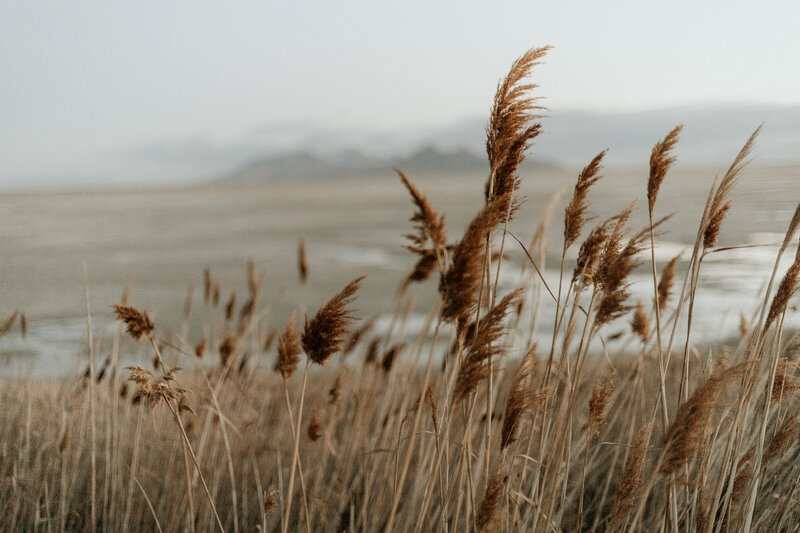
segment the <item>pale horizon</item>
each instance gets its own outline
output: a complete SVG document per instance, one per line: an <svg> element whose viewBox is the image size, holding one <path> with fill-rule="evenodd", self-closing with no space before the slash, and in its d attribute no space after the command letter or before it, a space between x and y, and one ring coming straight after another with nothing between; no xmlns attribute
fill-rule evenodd
<svg viewBox="0 0 800 533"><path fill-rule="evenodd" d="M486 117L496 84L515 58L531 47L554 46L531 78L551 115L579 110L606 115L668 109L726 106L800 107L800 71L788 68L800 54L792 23L800 18L800 5L780 1L756 8L716 0L699 7L683 1L661 10L639 2L589 3L537 6L530 2L462 3L456 12L447 2L411 2L400 7L354 1L297 5L252 2L238 5L142 2L130 7L113 4L49 5L34 3L0 3L0 64L5 74L0 85L0 189L96 184L181 183L210 178L258 155L264 131L300 124L321 130L356 131L361 135L446 129L454 124ZM167 163L130 157L158 147L204 146L214 154L229 151L225 164L204 161L203 157L178 169Z"/></svg>

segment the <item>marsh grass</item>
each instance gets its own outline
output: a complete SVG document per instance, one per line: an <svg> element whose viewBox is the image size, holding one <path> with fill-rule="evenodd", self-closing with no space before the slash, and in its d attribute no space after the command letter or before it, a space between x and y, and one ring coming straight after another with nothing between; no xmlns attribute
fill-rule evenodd
<svg viewBox="0 0 800 533"><path fill-rule="evenodd" d="M591 187L602 178L603 150L581 171L564 212L563 242L550 244L562 252L558 287L544 284L545 232L559 197L549 204L529 249L523 246L510 223L523 201L518 196L520 160L541 130L538 101L527 79L548 49L524 53L499 85L487 129L487 152L491 170L482 206L457 240L448 241L445 219L410 177L397 170L414 207L407 249L413 254L407 274L398 280L397 303L388 331L376 333L374 319L358 314L358 292L378 289L359 276L334 295L303 295L295 315L282 324L272 323L259 295L266 277L247 264L248 297L237 311L236 292L224 292L209 269L203 270L203 313L194 313L189 285L182 321L200 321L202 339L163 331L147 312L128 303L128 293L110 310L121 320L108 355L87 335L87 373L53 382L7 381L0 388L0 529L7 531L619 531L773 531L790 529L800 518L798 416L798 335L783 326L800 279L800 251L784 272L779 259L796 243L800 207L789 224L772 273L735 341L699 349L690 339L703 259L716 250L735 185L743 176L758 128L710 191L704 213L676 213L699 221L684 280L676 280L679 256L658 265L653 250L657 237L669 231L671 219L656 217L658 195L679 152L680 125L655 144L639 195L647 199L648 224L641 229L629 226L635 204L620 203L618 214L592 212ZM414 339L400 334L420 291L438 295ZM543 298L555 302L553 334L540 347L533 336ZM515 289L505 292L498 279L511 247L521 259L522 273ZM652 272L653 301L630 301L631 274L636 270ZM607 353L606 340L611 324L627 324L627 352ZM303 240L298 241L298 276L303 283L325 265L310 267ZM24 314L15 313L0 322L0 337L19 323L23 335L28 330ZM122 354L143 363L121 369ZM107 356L98 370L95 357Z"/></svg>

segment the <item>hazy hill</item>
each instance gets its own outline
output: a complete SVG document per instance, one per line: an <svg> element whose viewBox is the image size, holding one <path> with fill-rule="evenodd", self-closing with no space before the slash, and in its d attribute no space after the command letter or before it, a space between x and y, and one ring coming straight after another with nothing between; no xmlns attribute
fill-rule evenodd
<svg viewBox="0 0 800 533"><path fill-rule="evenodd" d="M225 179L240 181L248 181L278 179L295 179L348 177L394 175L392 170L395 166L410 174L439 175L464 173L469 174L485 172L489 169L486 159L465 148L446 150L431 146L427 146L409 155L394 157L384 157L369 156L354 150L349 150L326 155L316 155L307 151L289 153L256 161L245 166ZM551 163L532 161L526 163L526 167L552 168L556 166Z"/></svg>
<svg viewBox="0 0 800 533"><path fill-rule="evenodd" d="M169 165L186 172L200 162L205 173L212 172L224 180L331 178L345 176L390 175L392 167L397 166L410 173L449 174L486 171L487 165L484 150L485 124L483 119L470 119L438 127L386 131L354 128L326 128L303 124L264 128L238 143L215 145L211 143L163 143L138 152L141 158ZM544 130L529 153L528 165L577 169L599 151L609 148L605 166L618 168L647 167L651 146L677 124L684 123L684 129L676 151L680 165L720 166L729 163L755 128L763 122L763 129L754 152L755 161L760 164L795 162L800 160L800 107L715 105L682 107L627 113L605 113L554 110L542 119Z"/></svg>

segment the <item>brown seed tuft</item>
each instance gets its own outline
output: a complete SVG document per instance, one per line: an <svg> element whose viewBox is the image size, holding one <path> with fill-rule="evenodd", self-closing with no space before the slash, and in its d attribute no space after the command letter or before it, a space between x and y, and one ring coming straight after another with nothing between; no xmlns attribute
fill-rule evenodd
<svg viewBox="0 0 800 533"><path fill-rule="evenodd" d="M306 315L305 327L301 339L303 348L310 359L321 366L332 355L341 349L344 337L347 333L346 327L355 319L347 306L353 302L354 296L365 276L362 276L350 282L346 287L323 306L310 321Z"/></svg>
<svg viewBox="0 0 800 533"><path fill-rule="evenodd" d="M268 334L266 338L262 347L262 352L266 353L269 351L274 342L277 337L278 333L278 329L272 329Z"/></svg>
<svg viewBox="0 0 800 533"><path fill-rule="evenodd" d="M278 354L275 366L275 370L280 372L285 379L288 379L294 372L300 359L301 348L297 333L294 329L295 316L293 313L284 331L278 339L278 345L277 350Z"/></svg>
<svg viewBox="0 0 800 533"><path fill-rule="evenodd" d="M426 390L425 395L431 409L431 414L432 422L434 427L434 431L437 435L439 430L438 419L438 415L437 404L433 395L433 390L431 385L429 385Z"/></svg>
<svg viewBox="0 0 800 533"><path fill-rule="evenodd" d="M316 412L313 412L309 424L307 433L309 438L313 443L319 440L322 434L322 430L318 415Z"/></svg>
<svg viewBox="0 0 800 533"><path fill-rule="evenodd" d="M593 229L581 245L578 256L572 279L573 283L578 283L580 287L585 287L593 283L597 265L604 249L608 236L608 229L609 221L605 221Z"/></svg>
<svg viewBox="0 0 800 533"><path fill-rule="evenodd" d="M65 422L61 435L59 439L58 448L59 453L62 454L66 451L69 443L69 425Z"/></svg>
<svg viewBox="0 0 800 533"><path fill-rule="evenodd" d="M263 510L265 516L270 516L275 509L277 502L277 495L278 493L274 486L270 486L268 490L264 494Z"/></svg>
<svg viewBox="0 0 800 533"><path fill-rule="evenodd" d="M699 386L688 400L680 406L673 422L665 435L666 450L658 470L662 475L671 476L678 472L689 460L697 450L702 440L702 436L710 420L717 396L731 379L742 376L749 364L745 362L711 375L703 384Z"/></svg>
<svg viewBox="0 0 800 533"><path fill-rule="evenodd" d="M762 127L760 125L749 138L738 154L717 187L711 190L704 220L705 224L703 246L704 250L715 246L720 230L721 224L730 208L729 197L738 180L739 176L749 162L748 158Z"/></svg>
<svg viewBox="0 0 800 533"><path fill-rule="evenodd" d="M241 330L246 329L246 322L254 313L258 304L259 295L265 276L264 274L258 275L255 269L255 265L253 260L248 260L247 265L247 277L249 294L249 298L243 305L239 313L240 327Z"/></svg>
<svg viewBox="0 0 800 533"><path fill-rule="evenodd" d="M764 453L763 458L764 463L778 456L787 445L792 438L796 435L798 427L798 413L796 412L786 417L771 439Z"/></svg>
<svg viewBox="0 0 800 533"><path fill-rule="evenodd" d="M634 334L638 336L644 344L647 342L649 327L649 321L647 313L645 309L643 301L639 299L636 304L631 322L631 328Z"/></svg>
<svg viewBox="0 0 800 533"><path fill-rule="evenodd" d="M663 269L661 275L657 288L659 311L662 312L666 309L667 305L672 293L677 264L683 253L680 253L672 258Z"/></svg>
<svg viewBox="0 0 800 533"><path fill-rule="evenodd" d="M489 204L497 197L513 193L518 186L517 168L524 158L524 153L541 131L541 124L535 121L539 116L533 113L544 108L537 105L538 98L526 97L527 93L536 88L536 85L523 83L533 69L547 53L549 47L529 50L514 62L508 74L498 85L486 130L486 148L490 169L490 175L486 188L486 200Z"/></svg>
<svg viewBox="0 0 800 533"><path fill-rule="evenodd" d="M305 285L307 281L308 275L308 266L305 245L304 240L301 236L298 240L298 271L299 277L301 284Z"/></svg>
<svg viewBox="0 0 800 533"><path fill-rule="evenodd" d="M784 276L773 298L765 324L764 331L766 331L775 320L785 312L789 301L797 288L800 277L800 245L794 260Z"/></svg>
<svg viewBox="0 0 800 533"><path fill-rule="evenodd" d="M381 342L381 338L375 337L368 343L365 355L364 364L369 364L374 363L377 359L379 349Z"/></svg>
<svg viewBox="0 0 800 533"><path fill-rule="evenodd" d="M337 374L334 382L328 392L329 398L329 404L334 405L338 404L340 398L340 394L342 383L342 374Z"/></svg>
<svg viewBox="0 0 800 533"><path fill-rule="evenodd" d="M417 209L410 220L415 223L416 234L410 234L405 236L411 243L407 246L408 250L421 256L420 262L415 270L419 279L414 279L414 275L409 279L412 281L423 281L427 278L419 267L420 263L433 263L431 271L437 265L437 253L444 259L447 238L444 215L439 216L437 212L432 206L427 198L407 177L401 170L394 168L396 172L408 190Z"/></svg>
<svg viewBox="0 0 800 533"><path fill-rule="evenodd" d="M384 354L382 358L381 365L384 371L387 375L391 370L393 365L396 358L402 351L405 347L405 343L397 343L388 349Z"/></svg>
<svg viewBox="0 0 800 533"><path fill-rule="evenodd" d="M665 138L657 143L652 149L650 161L650 170L647 195L648 199L648 207L651 214L653 212L659 190L668 171L677 158L671 154L678 140L683 125L679 125L669 132Z"/></svg>
<svg viewBox="0 0 800 533"><path fill-rule="evenodd" d="M798 387L795 377L789 372L794 372L798 366L794 363L789 362L787 358L782 358L778 360L775 377L773 383L771 398L771 404L776 404L780 402L784 399L790 397L797 391Z"/></svg>
<svg viewBox="0 0 800 533"><path fill-rule="evenodd" d="M800 225L800 202L798 204L789 225L782 244L782 249L786 249L789 245L791 241L794 237L795 233Z"/></svg>
<svg viewBox="0 0 800 533"><path fill-rule="evenodd" d="M536 364L536 344L534 343L522 359L512 384L507 401L501 434L501 450L504 450L517 439L517 433L523 414L530 406L530 396L528 392L528 378L532 373Z"/></svg>
<svg viewBox="0 0 800 533"><path fill-rule="evenodd" d="M213 281L211 276L211 272L209 267L205 267L203 272L204 282L204 302L207 306L209 304L211 299L213 286Z"/></svg>
<svg viewBox="0 0 800 533"><path fill-rule="evenodd" d="M232 291L229 299L225 307L225 321L229 321L233 318L234 310L236 302L236 291Z"/></svg>
<svg viewBox="0 0 800 533"><path fill-rule="evenodd" d="M504 220L511 198L510 194L499 197L481 209L469 225L461 239L454 248L451 264L445 274L440 280L439 289L443 303L441 314L443 320L468 322L470 316L476 308L479 289L483 278L486 240L494 228Z"/></svg>
<svg viewBox="0 0 800 533"><path fill-rule="evenodd" d="M719 236L721 224L730 208L730 202L726 202L710 217L704 233L704 238L703 245L704 249L708 248L712 248L715 246Z"/></svg>
<svg viewBox="0 0 800 533"><path fill-rule="evenodd" d="M739 329L741 336L744 337L748 334L749 330L749 326L748 321L744 313L740 311Z"/></svg>
<svg viewBox="0 0 800 533"><path fill-rule="evenodd" d="M611 524L612 528L626 519L632 508L639 493L639 486L645 462L647 449L654 424L651 422L639 430L624 466L622 473L617 482L614 495L611 514Z"/></svg>
<svg viewBox="0 0 800 533"><path fill-rule="evenodd" d="M147 313L138 311L135 307L114 304L112 307L117 315L118 319L124 321L127 326L127 332L135 339L140 339L144 336L150 336L154 328L154 325Z"/></svg>
<svg viewBox="0 0 800 533"><path fill-rule="evenodd" d="M237 339L231 334L225 336L219 348L220 362L220 366L224 368L228 367L232 360L237 348Z"/></svg>
<svg viewBox="0 0 800 533"><path fill-rule="evenodd" d="M202 341L195 346L194 353L197 358L203 358L207 348L207 342L208 342L206 338L203 338Z"/></svg>
<svg viewBox="0 0 800 533"><path fill-rule="evenodd" d="M602 178L600 172L602 169L601 163L606 151L604 150L594 157L592 161L582 170L578 177L572 198L565 210L564 235L564 247L567 248L573 244L578 238L586 219L586 211L588 207L586 200L588 194L589 188Z"/></svg>
<svg viewBox="0 0 800 533"><path fill-rule="evenodd" d="M504 352L507 347L499 341L505 332L505 318L510 310L514 307L523 290L517 289L497 303L480 322L476 336L468 347L459 367L454 393L454 404L458 403L464 399L485 379L489 376L489 369L487 361Z"/></svg>
<svg viewBox="0 0 800 533"><path fill-rule="evenodd" d="M603 379L598 379L593 386L593 391L588 403L589 411L587 427L592 438L599 436L599 428L604 424L606 417L606 408L614 386L614 373L612 375Z"/></svg>
<svg viewBox="0 0 800 533"><path fill-rule="evenodd" d="M501 509L503 493L505 489L507 478L503 471L499 470L492 475L489 479L484 497L478 509L477 520L478 532L495 532L502 530L502 514Z"/></svg>

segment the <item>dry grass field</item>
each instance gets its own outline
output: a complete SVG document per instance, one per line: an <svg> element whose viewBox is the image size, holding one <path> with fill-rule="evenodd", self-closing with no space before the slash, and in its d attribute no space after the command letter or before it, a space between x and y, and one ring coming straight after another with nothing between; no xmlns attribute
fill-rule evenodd
<svg viewBox="0 0 800 533"><path fill-rule="evenodd" d="M0 529L4 531L449 531L795 531L800 517L800 415L798 373L800 338L789 325L800 276L800 205L786 221L768 272L733 338L703 345L705 316L727 312L697 302L716 251L738 249L735 237L747 222L730 213L758 135L758 128L703 197L685 189L687 210L671 215L658 201L680 149L680 125L655 144L639 190L623 189L644 200L635 205L617 193L598 203L592 194L604 181L602 151L573 178L562 202L546 207L557 187L546 185L533 202L522 203L522 189L530 196L535 186L521 183L517 167L542 129L528 77L548 50L536 48L519 57L498 87L487 126L488 181L467 181L479 201L460 226L409 176L396 172L409 197L405 261L374 280L340 264L327 271L324 288L313 280L326 265L307 261L316 252L294 242L305 215L301 201L276 238L291 247L295 293L282 294L279 314L271 278L250 262L237 297L211 267L183 303L154 314L136 303L149 298L123 282L113 287L122 297L91 307L93 283L76 279L76 304L86 305L82 366L67 377L8 379L0 382ZM368 209L342 192L339 209L366 211L351 230L396 240L379 222L390 215L377 204ZM657 257L655 242L667 238L676 223L691 244L681 256ZM0 326L0 337L29 328L24 315L12 314ZM523 239L508 228L519 216L537 221ZM117 320L110 334L96 336L96 316ZM209 235L209 246L231 253L224 235ZM646 297L632 296L633 276L646 280ZM151 232L133 223L127 230L145 243ZM174 296L186 294L185 280L169 279ZM365 289L380 294L361 307ZM101 236L103 228L78 228Z"/></svg>

